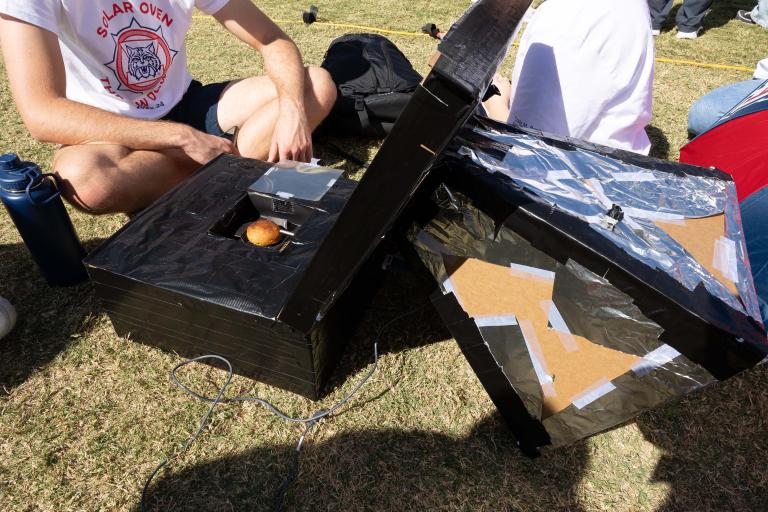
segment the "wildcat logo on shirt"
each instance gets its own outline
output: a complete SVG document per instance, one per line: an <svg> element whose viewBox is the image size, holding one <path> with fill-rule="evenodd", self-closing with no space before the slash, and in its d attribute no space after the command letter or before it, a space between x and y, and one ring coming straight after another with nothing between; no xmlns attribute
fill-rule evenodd
<svg viewBox="0 0 768 512"><path fill-rule="evenodd" d="M115 48L113 61L105 65L113 71L119 83L118 91L129 91L135 93L147 95L151 100L155 100L159 90L165 82L166 76L175 56L178 52L170 48L163 34L161 24L154 30L141 26L134 17L129 25L116 33L112 34Z"/></svg>

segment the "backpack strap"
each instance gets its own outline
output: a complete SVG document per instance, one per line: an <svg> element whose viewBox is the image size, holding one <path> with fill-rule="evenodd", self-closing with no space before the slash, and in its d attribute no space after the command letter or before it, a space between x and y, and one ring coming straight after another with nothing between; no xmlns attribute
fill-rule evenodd
<svg viewBox="0 0 768 512"><path fill-rule="evenodd" d="M367 109L364 96L359 95L355 95L355 109L358 115L362 129L363 134L369 133L371 125L370 120Z"/></svg>

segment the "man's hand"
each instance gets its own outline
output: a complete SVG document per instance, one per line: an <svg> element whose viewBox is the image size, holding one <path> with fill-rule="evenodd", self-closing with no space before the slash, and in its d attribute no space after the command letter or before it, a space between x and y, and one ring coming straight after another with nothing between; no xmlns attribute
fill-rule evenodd
<svg viewBox="0 0 768 512"><path fill-rule="evenodd" d="M304 109L291 106L285 106L281 105L270 148L268 160L273 163L282 160L292 160L302 162L310 162L313 154L311 130Z"/></svg>
<svg viewBox="0 0 768 512"><path fill-rule="evenodd" d="M261 53L267 74L273 82L277 92L278 105L278 115L270 146L268 160L273 161L287 159L309 162L312 156L311 129L307 117L304 101L306 72L298 49L291 39L271 20L249 0L230 0L228 4L213 16L238 38Z"/></svg>
<svg viewBox="0 0 768 512"><path fill-rule="evenodd" d="M207 163L222 153L239 154L234 144L228 140L217 136L209 135L184 125L178 125L184 131L179 146L189 158L202 165Z"/></svg>

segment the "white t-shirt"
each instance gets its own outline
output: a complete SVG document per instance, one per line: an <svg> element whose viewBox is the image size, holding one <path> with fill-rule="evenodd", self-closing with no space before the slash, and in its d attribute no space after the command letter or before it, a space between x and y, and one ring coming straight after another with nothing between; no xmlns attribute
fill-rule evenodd
<svg viewBox="0 0 768 512"><path fill-rule="evenodd" d="M66 72L66 96L71 100L135 118L148 119L160 119L178 103L190 85L191 77L187 69L185 37L190 26L195 6L207 14L214 14L226 5L230 0L153 0L149 1L59 0L0 0L0 12L53 32L58 36Z"/></svg>
<svg viewBox="0 0 768 512"><path fill-rule="evenodd" d="M753 77L755 79L764 80L768 79L768 58L758 61Z"/></svg>
<svg viewBox="0 0 768 512"><path fill-rule="evenodd" d="M652 117L652 93L655 52L647 0L547 0L536 11L523 35L512 78L512 88L510 122L544 131L645 154L650 151L650 142L644 130Z"/></svg>

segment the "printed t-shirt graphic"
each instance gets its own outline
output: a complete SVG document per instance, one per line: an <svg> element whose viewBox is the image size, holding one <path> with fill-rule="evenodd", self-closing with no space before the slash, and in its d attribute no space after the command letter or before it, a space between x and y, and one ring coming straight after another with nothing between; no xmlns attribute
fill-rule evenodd
<svg viewBox="0 0 768 512"><path fill-rule="evenodd" d="M114 73L119 84L117 90L142 94L148 93L150 97L155 96L163 86L169 69L178 52L170 47L164 36L162 24L154 30L141 26L134 17L128 26L116 33L111 35L115 47L113 60L105 65ZM140 102L144 109L148 107L148 102Z"/></svg>
<svg viewBox="0 0 768 512"><path fill-rule="evenodd" d="M66 94L69 99L106 110L136 118L157 119L167 114L180 100L193 79L187 69L185 38L191 24L195 7L207 14L214 14L226 5L229 0L157 0L147 1L37 0L33 2L18 0L0 0L0 13L17 18L52 32L58 36L65 67L67 86Z"/></svg>

